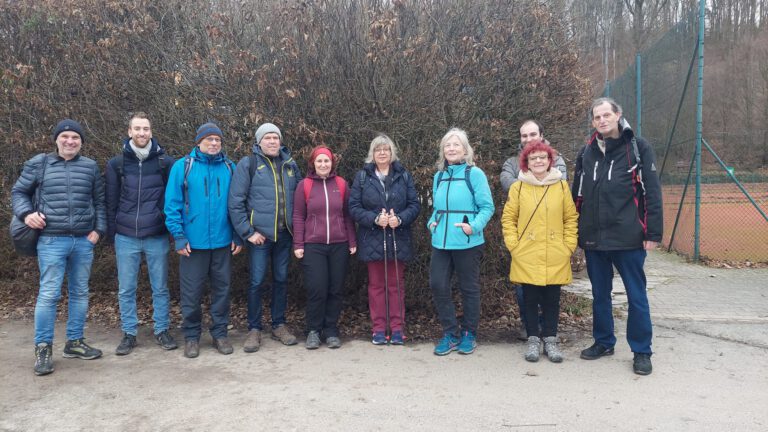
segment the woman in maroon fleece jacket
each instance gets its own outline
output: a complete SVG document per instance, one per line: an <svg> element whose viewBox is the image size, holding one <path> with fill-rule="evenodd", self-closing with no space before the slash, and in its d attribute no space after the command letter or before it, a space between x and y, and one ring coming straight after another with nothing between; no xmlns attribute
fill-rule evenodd
<svg viewBox="0 0 768 432"><path fill-rule="evenodd" d="M304 282L307 289L307 308L306 312L307 330L306 349L318 349L321 343L321 333L329 348L339 348L341 344L337 324L342 307L342 294L349 255L356 253L356 241L354 224L348 210L348 187L346 181L335 173L336 159L330 149L324 146L313 148L308 165L308 176L297 185L294 196L293 217L293 243L295 256L301 260L304 271Z"/></svg>

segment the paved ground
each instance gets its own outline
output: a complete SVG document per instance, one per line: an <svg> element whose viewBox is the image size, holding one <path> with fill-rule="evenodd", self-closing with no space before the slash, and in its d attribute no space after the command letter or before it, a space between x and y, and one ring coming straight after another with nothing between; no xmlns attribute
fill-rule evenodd
<svg viewBox="0 0 768 432"><path fill-rule="evenodd" d="M572 431L577 430L740 431L768 431L768 374L766 370L768 302L764 295L768 271L714 270L685 264L674 256L653 252L648 263L655 323L654 374L643 378L631 373L631 354L621 333L615 356L594 361L578 360L578 351L590 343L589 339L570 339L564 344L567 360L558 366L545 360L532 364L522 360L523 344L481 344L472 356L434 357L430 344L414 344L403 347L375 347L364 341L347 341L340 350L307 351L302 346L282 347L269 340L259 353L222 356L212 351L205 338L200 359L184 359L180 350L164 352L151 342L146 327L139 336L142 344L127 358L112 355L120 332L97 327L86 330L92 343L105 349L105 357L90 362L60 358L62 329L58 327L54 375L36 378L32 373L31 324L24 322L0 322L0 430L17 431L40 430L319 430L366 431L371 430ZM235 332L232 338L239 346L245 335Z"/></svg>

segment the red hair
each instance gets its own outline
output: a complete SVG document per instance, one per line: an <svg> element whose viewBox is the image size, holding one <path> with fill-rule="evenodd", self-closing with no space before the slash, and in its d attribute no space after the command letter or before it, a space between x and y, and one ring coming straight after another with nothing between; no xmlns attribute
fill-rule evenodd
<svg viewBox="0 0 768 432"><path fill-rule="evenodd" d="M554 165L556 154L555 150L549 145L543 141L537 140L528 143L523 149L519 157L520 170L524 172L529 171L528 162L528 157L531 153L542 152L546 152L549 159L549 165L548 169L551 169Z"/></svg>
<svg viewBox="0 0 768 432"><path fill-rule="evenodd" d="M323 145L319 145L314 147L310 155L308 163L308 171L315 174L315 169L314 164L315 160L320 154L324 154L331 159L331 172L334 172L337 164L337 157L332 152L329 148Z"/></svg>

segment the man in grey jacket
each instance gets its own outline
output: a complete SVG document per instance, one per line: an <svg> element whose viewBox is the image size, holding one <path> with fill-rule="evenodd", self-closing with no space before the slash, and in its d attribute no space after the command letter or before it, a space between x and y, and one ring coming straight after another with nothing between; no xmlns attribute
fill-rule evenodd
<svg viewBox="0 0 768 432"><path fill-rule="evenodd" d="M518 148L518 153L507 159L503 165L500 177L500 181L505 194L508 192L512 184L517 180L520 171L518 156L519 152L527 143L537 140L542 140L547 142L543 135L543 130L541 124L534 120L527 120L520 126L520 144ZM567 180L567 168L564 160L559 153L555 159L555 168L561 171L563 175L562 179Z"/></svg>
<svg viewBox="0 0 768 432"><path fill-rule="evenodd" d="M283 145L282 134L278 127L271 123L265 123L257 128L251 155L244 157L238 162L229 191L228 206L230 219L235 230L248 247L250 267L250 283L247 296L249 333L244 343L244 352L257 352L261 345L262 327L262 290L268 286L265 279L270 261L272 278L271 337L286 345L293 345L298 342L286 325L285 315L287 304L287 276L293 239L292 230L293 196L301 176L298 166L291 156L289 149Z"/></svg>
<svg viewBox="0 0 768 432"><path fill-rule="evenodd" d="M520 169L519 164L519 151L523 149L529 142L541 140L547 142L543 136L543 127L535 120L530 119L523 122L520 128L520 143L517 154L507 159L503 165L500 175L500 181L505 194L507 194L512 184L517 181ZM527 340L527 334L525 330L525 324L522 306L524 304L523 291L521 285L515 285L516 293L522 326L520 333L517 338L524 341ZM555 167L562 172L562 179L567 180L567 168L564 160L559 153L555 159Z"/></svg>
<svg viewBox="0 0 768 432"><path fill-rule="evenodd" d="M96 161L79 155L83 141L82 126L74 120L67 119L57 123L52 136L58 152L37 155L25 163L20 177L12 189L13 212L31 228L41 230L37 248L40 273L40 284L35 311L35 375L45 375L53 372L52 349L57 304L61 296L61 285L66 274L68 282L68 317L66 329L67 340L63 352L64 357L90 360L102 356L102 351L87 345L83 336L88 307L89 282L94 246L104 235L107 228L103 179Z"/></svg>

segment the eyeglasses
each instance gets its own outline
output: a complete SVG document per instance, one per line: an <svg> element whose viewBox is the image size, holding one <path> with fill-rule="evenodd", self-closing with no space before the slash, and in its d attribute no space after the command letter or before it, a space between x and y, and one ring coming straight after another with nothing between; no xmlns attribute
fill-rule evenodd
<svg viewBox="0 0 768 432"><path fill-rule="evenodd" d="M528 159L529 162L534 162L538 160L543 161L545 161L549 159L549 156L547 155L541 155L539 156L529 156Z"/></svg>
<svg viewBox="0 0 768 432"><path fill-rule="evenodd" d="M388 147L381 147L374 150L374 153L390 153L391 151L392 150Z"/></svg>

